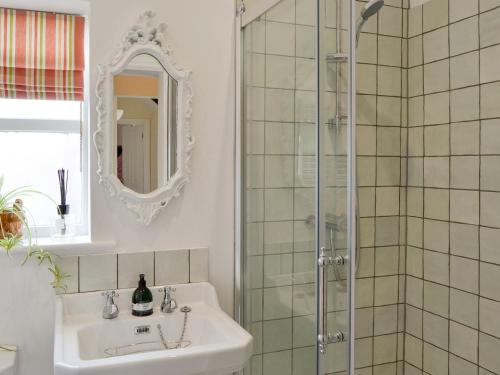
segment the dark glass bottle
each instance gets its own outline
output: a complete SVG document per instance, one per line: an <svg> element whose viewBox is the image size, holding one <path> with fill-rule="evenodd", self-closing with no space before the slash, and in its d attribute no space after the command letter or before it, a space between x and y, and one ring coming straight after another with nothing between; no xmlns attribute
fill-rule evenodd
<svg viewBox="0 0 500 375"><path fill-rule="evenodd" d="M153 297L151 291L147 288L146 284L145 275L141 274L137 289L134 292L132 298L132 315L137 316L148 316L153 314Z"/></svg>

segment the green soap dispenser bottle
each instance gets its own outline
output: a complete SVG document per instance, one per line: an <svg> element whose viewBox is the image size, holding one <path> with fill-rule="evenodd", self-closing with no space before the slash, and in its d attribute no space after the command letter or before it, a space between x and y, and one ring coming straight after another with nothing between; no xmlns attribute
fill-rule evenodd
<svg viewBox="0 0 500 375"><path fill-rule="evenodd" d="M138 288L134 292L132 298L132 315L137 316L148 316L153 314L153 297L151 291L147 287L145 278L145 274L140 274L140 279L138 284Z"/></svg>

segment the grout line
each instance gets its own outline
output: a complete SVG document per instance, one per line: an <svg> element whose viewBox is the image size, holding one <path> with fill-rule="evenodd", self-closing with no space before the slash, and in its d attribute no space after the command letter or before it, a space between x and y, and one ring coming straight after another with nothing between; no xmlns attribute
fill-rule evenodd
<svg viewBox="0 0 500 375"><path fill-rule="evenodd" d="M449 221L451 218L451 190L452 182L451 178L452 174L451 141L451 123L448 127L448 172L448 193L447 197L448 201L448 246L447 250L448 260L448 283L450 287L447 288L448 298L448 309L447 326L448 324L447 350L449 351L451 346L451 277L452 273L451 264L450 246L451 242L451 233ZM451 92L452 94L451 87L452 80L451 73L451 35L450 31L451 27L447 27L448 47L447 53L448 77L448 86L450 98L448 110L449 122L453 118L452 113ZM451 358L448 354L447 363L447 370L449 374L450 368ZM448 10L448 26L450 23L450 13ZM450 2L454 0L448 0L448 9L450 9Z"/></svg>
<svg viewBox="0 0 500 375"><path fill-rule="evenodd" d="M424 334L423 307L424 307L424 287L423 281L421 285L422 290L421 293L422 305L422 309L420 317L421 321L421 338L422 336L420 347L421 345L421 362L422 370L424 367L424 340L423 342ZM421 204L422 210L422 217L425 213L425 191L426 190L422 189L422 200ZM425 96L423 96L422 115L422 120L425 124L425 102L426 104ZM422 159L422 185L424 186L425 159ZM425 253L422 251L421 267L422 271L422 279L424 276L424 257ZM425 127L422 134L423 139L422 142L422 147L423 153L425 156ZM421 219L422 232L421 237L421 242L423 247L424 241L424 232L423 219ZM422 35L421 41L422 45L422 57L421 55L422 63L424 60L424 40ZM423 9L422 7L421 18L421 29L423 34ZM422 73L422 91L424 92L425 85L424 76Z"/></svg>

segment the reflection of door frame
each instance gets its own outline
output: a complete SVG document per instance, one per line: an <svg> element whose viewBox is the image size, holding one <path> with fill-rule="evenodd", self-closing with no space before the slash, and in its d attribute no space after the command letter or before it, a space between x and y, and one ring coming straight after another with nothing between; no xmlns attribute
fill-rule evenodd
<svg viewBox="0 0 500 375"><path fill-rule="evenodd" d="M159 77L159 85L158 89L159 93L158 104L158 124L157 135L158 133L157 160L158 186L163 186L167 184L168 179L170 176L168 172L170 145L171 145L170 138L170 127L168 115L169 111L169 98L170 76L164 70Z"/></svg>
<svg viewBox="0 0 500 375"><path fill-rule="evenodd" d="M150 161L151 157L150 142L151 144L150 133L150 120L146 119L126 119L124 118L117 121L117 126L123 125L142 126L143 130L144 161L143 171L144 187L146 192L150 192L151 180ZM116 149L118 142L115 148ZM117 133L118 135L118 128Z"/></svg>

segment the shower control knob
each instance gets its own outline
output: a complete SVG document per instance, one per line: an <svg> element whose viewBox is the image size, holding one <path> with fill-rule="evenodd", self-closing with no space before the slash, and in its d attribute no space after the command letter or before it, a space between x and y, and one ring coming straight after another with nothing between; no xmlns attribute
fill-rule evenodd
<svg viewBox="0 0 500 375"><path fill-rule="evenodd" d="M341 256L335 256L337 257L333 258L333 263L337 265L342 265L346 264L347 260L345 257Z"/></svg>
<svg viewBox="0 0 500 375"><path fill-rule="evenodd" d="M344 333L339 330L332 334L333 333L329 333L328 336L328 343L337 343L344 342L346 339Z"/></svg>

